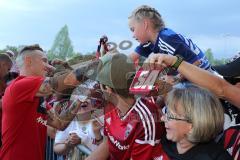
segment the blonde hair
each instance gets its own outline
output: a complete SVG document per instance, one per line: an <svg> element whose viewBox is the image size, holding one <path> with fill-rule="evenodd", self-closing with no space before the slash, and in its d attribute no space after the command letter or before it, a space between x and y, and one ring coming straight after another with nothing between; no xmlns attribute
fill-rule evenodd
<svg viewBox="0 0 240 160"><path fill-rule="evenodd" d="M224 112L220 102L217 97L205 89L203 89L193 85L191 85L186 88L178 89L174 89L168 94L167 99L167 104L170 110L177 111L177 104L182 106L185 116L185 118L189 120L192 124L192 128L191 132L187 136L188 140L193 143L206 142L214 138L223 130L224 118Z"/></svg>
<svg viewBox="0 0 240 160"><path fill-rule="evenodd" d="M135 9L132 13L128 18L131 19L133 18L138 21L141 21L146 18L151 20L150 21L152 22L153 28L154 30L158 30L159 32L162 28L166 27L165 26L164 22L160 14L156 9L146 5L142 5Z"/></svg>

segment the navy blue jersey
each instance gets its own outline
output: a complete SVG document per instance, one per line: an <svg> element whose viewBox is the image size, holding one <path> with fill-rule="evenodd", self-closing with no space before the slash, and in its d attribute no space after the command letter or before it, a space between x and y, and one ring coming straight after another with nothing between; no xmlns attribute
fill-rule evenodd
<svg viewBox="0 0 240 160"><path fill-rule="evenodd" d="M144 44L139 45L135 50L138 54L142 56L147 57L153 52L154 53L159 53L175 55L181 55L184 59L186 61L190 63L193 63L199 59L200 63L199 67L204 69L208 69L210 68L210 64L205 55L192 41L191 39L188 39L181 35L176 33L170 29L166 28L163 28L159 33L156 41L155 44L151 43L151 42Z"/></svg>

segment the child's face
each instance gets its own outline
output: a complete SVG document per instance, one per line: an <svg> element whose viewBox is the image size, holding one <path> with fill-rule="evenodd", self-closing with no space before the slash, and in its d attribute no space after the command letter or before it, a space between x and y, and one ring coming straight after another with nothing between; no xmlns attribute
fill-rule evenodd
<svg viewBox="0 0 240 160"><path fill-rule="evenodd" d="M150 40L147 37L146 27L144 21L138 21L132 18L130 19L129 20L129 27L133 34L133 38L135 38L139 43L143 44L148 42Z"/></svg>

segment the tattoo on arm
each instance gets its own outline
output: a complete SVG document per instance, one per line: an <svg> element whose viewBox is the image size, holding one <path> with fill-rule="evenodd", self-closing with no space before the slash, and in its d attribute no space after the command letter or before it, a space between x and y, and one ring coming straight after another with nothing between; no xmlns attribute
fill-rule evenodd
<svg viewBox="0 0 240 160"><path fill-rule="evenodd" d="M50 83L50 78L48 77L46 77L42 83L36 95L37 96L44 96L49 95L53 93L53 90Z"/></svg>
<svg viewBox="0 0 240 160"><path fill-rule="evenodd" d="M77 100L76 100L72 102L68 109L67 109L63 111L62 112L59 117L61 120L66 121L72 121L72 120L76 115L78 112L78 110L80 106L80 102Z"/></svg>
<svg viewBox="0 0 240 160"><path fill-rule="evenodd" d="M53 114L52 111L49 111L48 113L48 117L47 124L55 128L62 130L64 130L68 125L74 118L78 112L78 110L80 106L80 102L77 100L75 101L73 101L68 108L68 109L62 111L62 113L60 115L56 113Z"/></svg>
<svg viewBox="0 0 240 160"><path fill-rule="evenodd" d="M37 96L44 96L53 94L53 92L61 92L68 88L73 88L72 86L66 85L64 84L64 80L67 75L70 73L67 72L65 72L61 74L53 77L46 77L39 89L38 94L37 92Z"/></svg>

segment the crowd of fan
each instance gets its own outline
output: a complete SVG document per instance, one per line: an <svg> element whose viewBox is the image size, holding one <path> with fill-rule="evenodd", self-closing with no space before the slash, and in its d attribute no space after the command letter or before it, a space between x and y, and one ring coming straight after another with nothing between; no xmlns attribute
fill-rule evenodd
<svg viewBox="0 0 240 160"><path fill-rule="evenodd" d="M199 159L214 160L240 159L240 147L239 116L240 100L239 96L240 57L236 57L229 63L222 66L212 67L201 50L190 40L165 27L160 14L153 8L145 5L135 9L129 18L129 25L133 36L141 43L129 57L116 51L110 51L98 59L92 61L83 66L73 69L68 63L58 59L48 61L41 47L37 45L26 46L16 55L11 50L0 54L0 85L1 101L0 105L1 115L1 144L0 159L6 160L19 159L53 160L76 159L100 160L107 159L117 160L140 159L166 160L171 159ZM137 71L139 55L147 57L141 68L147 71L171 68L170 72L159 80L167 82L171 87L170 92L159 95L144 96L134 95L129 92L130 86ZM194 48L194 53L190 48Z"/></svg>

